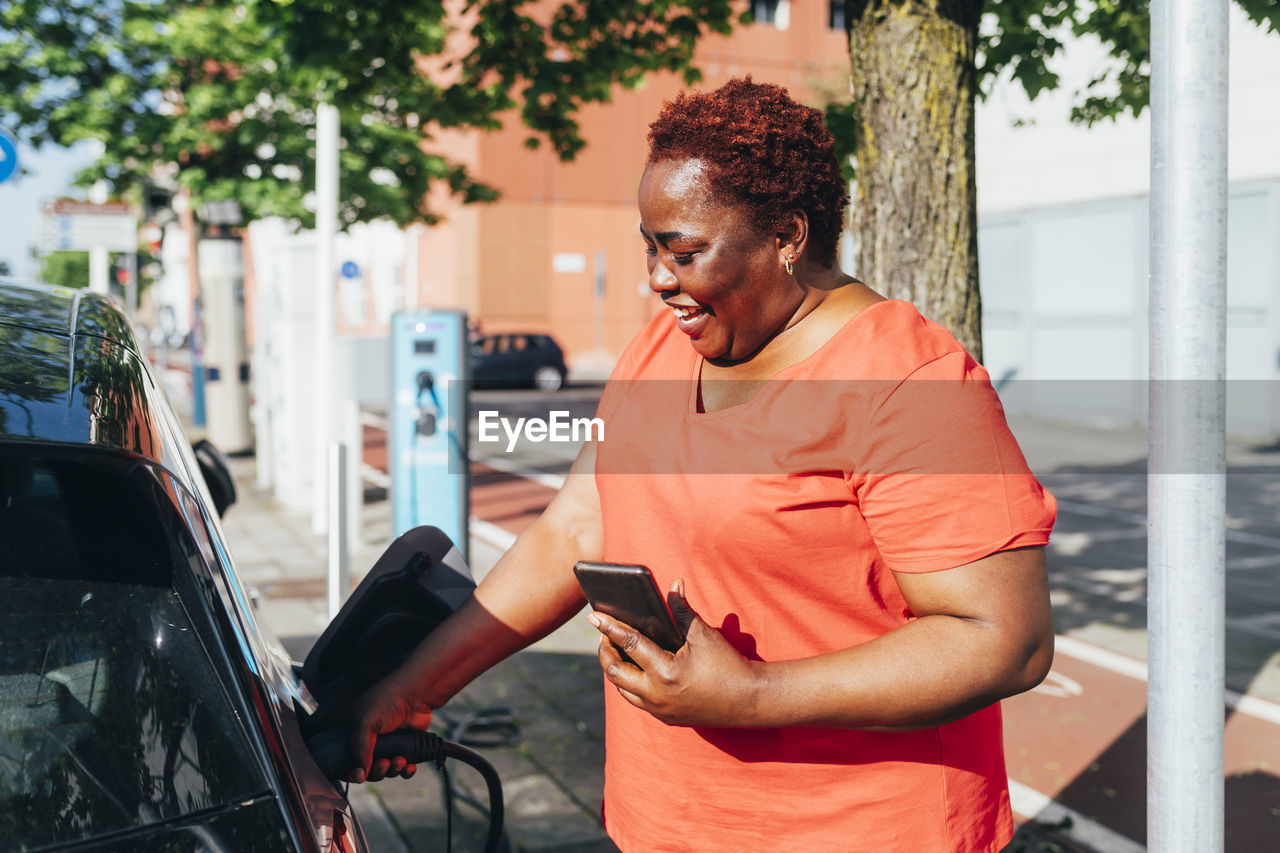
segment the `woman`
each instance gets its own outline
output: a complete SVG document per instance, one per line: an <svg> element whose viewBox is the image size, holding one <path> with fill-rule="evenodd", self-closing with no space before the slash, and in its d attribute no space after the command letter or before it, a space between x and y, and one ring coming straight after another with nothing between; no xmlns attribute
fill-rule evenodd
<svg viewBox="0 0 1280 853"><path fill-rule="evenodd" d="M647 564L666 588L688 640L674 656L602 613L588 617L603 634L598 656L607 681L605 828L623 850L999 850L1012 836L997 701L1038 684L1049 668L1053 637L1043 557L1055 506L1027 469L984 372L944 330L921 317L909 303L885 299L838 269L835 247L847 198L821 114L750 78L669 102L650 130L650 156L639 188L640 230L648 256L649 284L667 306L624 352L599 406L608 439L583 449L559 495L481 584L472 603L424 642L407 664L368 695L353 740L358 781L369 765L372 733L428 724L431 711L491 664L555 629L584 605L570 568L581 558ZM399 760L375 764L370 778L413 771Z"/></svg>

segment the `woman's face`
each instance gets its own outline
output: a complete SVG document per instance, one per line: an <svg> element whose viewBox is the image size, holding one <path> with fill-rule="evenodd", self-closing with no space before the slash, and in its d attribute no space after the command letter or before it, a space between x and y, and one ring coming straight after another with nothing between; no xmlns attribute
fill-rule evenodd
<svg viewBox="0 0 1280 853"><path fill-rule="evenodd" d="M661 161L648 166L641 180L638 197L641 233L647 248L649 286L676 315L679 329L690 337L694 350L713 363L731 364L749 358L785 327L798 308L803 294L795 279L784 272L782 248L776 234L764 234L740 205L721 203L713 195L705 164L698 159Z"/></svg>

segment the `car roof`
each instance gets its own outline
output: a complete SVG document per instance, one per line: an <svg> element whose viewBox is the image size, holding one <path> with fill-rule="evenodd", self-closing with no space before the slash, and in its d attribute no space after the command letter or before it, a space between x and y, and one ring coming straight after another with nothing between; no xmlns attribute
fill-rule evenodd
<svg viewBox="0 0 1280 853"><path fill-rule="evenodd" d="M129 325L115 304L107 297L90 291L40 284L30 284L0 277L0 324L9 325L66 336L82 334L100 337L137 350Z"/></svg>
<svg viewBox="0 0 1280 853"><path fill-rule="evenodd" d="M176 423L139 349L127 319L111 299L93 292L0 279L0 443L43 442L120 450L149 458L175 473L185 471L175 433Z"/></svg>

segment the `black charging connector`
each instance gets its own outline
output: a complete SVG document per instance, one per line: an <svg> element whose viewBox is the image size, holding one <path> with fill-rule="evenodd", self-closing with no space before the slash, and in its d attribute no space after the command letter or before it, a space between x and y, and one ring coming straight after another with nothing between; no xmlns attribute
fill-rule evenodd
<svg viewBox="0 0 1280 853"><path fill-rule="evenodd" d="M489 825L485 840L484 853L499 853L503 841L504 801L500 778L491 764L476 752L460 744L445 740L435 733L415 730L401 730L381 735L376 739L373 752L373 761L403 756L411 764L435 763L445 776L446 790L453 790L444 767L445 758L452 758L474 768L485 781L489 800L487 811ZM317 733L307 739L307 745L317 765L328 778L337 781L344 779L350 768L347 736L343 733L330 730Z"/></svg>
<svg viewBox="0 0 1280 853"><path fill-rule="evenodd" d="M409 763L418 764L433 763L443 760L447 756L446 741L432 732L409 730L401 730L381 735L376 739L373 756L374 761L404 756ZM344 779L351 768L346 733L330 730L317 733L307 740L307 744L316 763L328 778L335 780Z"/></svg>
<svg viewBox="0 0 1280 853"><path fill-rule="evenodd" d="M475 587L470 571L451 539L437 528L426 526L411 529L392 543L344 604L307 655L302 668L303 681L318 704L314 712L300 720L306 742L319 769L337 783L351 770L346 738L355 704L366 690L401 664L427 635L471 597ZM489 821L484 850L488 853L498 853L503 842L503 796L499 777L491 765L475 751L430 732L403 730L380 735L375 741L374 759L404 756L411 764L435 763L443 773L445 758L453 758L476 769L486 781L489 799Z"/></svg>
<svg viewBox="0 0 1280 853"><path fill-rule="evenodd" d="M418 416L415 427L417 434L424 436L432 436L436 434L439 415L439 404L434 391L435 380L433 374L428 371L422 371L417 375L418 397Z"/></svg>

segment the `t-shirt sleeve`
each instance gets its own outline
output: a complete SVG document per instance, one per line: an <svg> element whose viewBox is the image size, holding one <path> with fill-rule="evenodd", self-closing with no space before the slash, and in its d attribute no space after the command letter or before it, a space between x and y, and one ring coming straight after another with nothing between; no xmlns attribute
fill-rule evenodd
<svg viewBox="0 0 1280 853"><path fill-rule="evenodd" d="M1046 544L1056 516L1056 502L1032 474L1006 422L1003 409L984 369L961 351L931 360L903 381L887 387L860 434L851 485L876 546L890 569L905 572L927 572L965 565L1002 550Z"/></svg>

